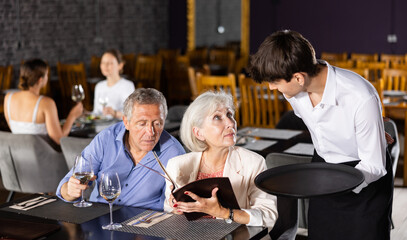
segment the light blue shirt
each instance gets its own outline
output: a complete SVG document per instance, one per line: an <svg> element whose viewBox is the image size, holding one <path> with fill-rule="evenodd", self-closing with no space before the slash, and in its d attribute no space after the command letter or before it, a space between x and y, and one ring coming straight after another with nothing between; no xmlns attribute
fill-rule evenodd
<svg viewBox="0 0 407 240"><path fill-rule="evenodd" d="M147 153L141 161L135 166L126 148L123 140L126 130L123 122L119 122L99 133L83 151L81 156L92 156L92 163L94 172L97 177L96 181L96 185L91 194L89 201L107 203L99 194L98 186L103 172L117 172L119 176L121 184L121 195L115 200L114 204L119 205L123 205L158 210L163 210L163 205L165 198L165 179L157 173L145 167L148 167L164 174L151 151ZM165 131L163 131L159 141L153 150L156 152L165 167L170 158L186 153L181 145L175 138ZM68 181L72 174L72 168L68 174L61 180L57 189L57 196L65 201L62 197L60 191L63 184Z"/></svg>

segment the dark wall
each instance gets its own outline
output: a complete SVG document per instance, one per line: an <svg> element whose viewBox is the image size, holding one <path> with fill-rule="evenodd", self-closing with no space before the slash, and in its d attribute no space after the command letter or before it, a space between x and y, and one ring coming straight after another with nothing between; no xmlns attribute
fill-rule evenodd
<svg viewBox="0 0 407 240"><path fill-rule="evenodd" d="M0 65L13 64L15 79L18 75L18 70L21 60L37 57L42 58L50 64L55 75L55 67L57 62L83 62L88 65L92 55L100 56L104 51L110 48L116 48L125 53L144 53L151 54L156 53L158 49L168 47L169 37L169 0L27 0L0 0Z"/></svg>
<svg viewBox="0 0 407 240"><path fill-rule="evenodd" d="M186 4L186 0L169 0L169 48L174 49L180 49L185 52L187 44L186 37L187 33L186 18L187 11Z"/></svg>
<svg viewBox="0 0 407 240"><path fill-rule="evenodd" d="M252 53L256 51L258 47L266 36L277 30L284 29L289 29L297 31L301 33L314 45L318 57L322 51L337 52L384 53L404 54L407 53L407 14L405 14L407 7L407 1L403 0L340 0L327 1L325 0L311 0L307 1L297 0L270 0L266 1L258 0L251 0L250 49ZM397 35L397 43L387 43L387 35L393 33Z"/></svg>

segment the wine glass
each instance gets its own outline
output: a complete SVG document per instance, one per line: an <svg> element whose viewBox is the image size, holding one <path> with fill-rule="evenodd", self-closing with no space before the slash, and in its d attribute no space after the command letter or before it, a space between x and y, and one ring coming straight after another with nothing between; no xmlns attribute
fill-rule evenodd
<svg viewBox="0 0 407 240"><path fill-rule="evenodd" d="M108 99L109 100L107 96L100 96L98 100L100 104L101 104L104 109L108 103Z"/></svg>
<svg viewBox="0 0 407 240"><path fill-rule="evenodd" d="M109 203L110 215L110 223L106 225L102 226L102 229L109 230L114 230L119 228L123 226L122 225L118 223L113 223L112 216L112 206L115 199L120 195L121 191L121 187L119 178L117 172L105 172L107 173L103 173L99 187L99 192L102 197Z"/></svg>
<svg viewBox="0 0 407 240"><path fill-rule="evenodd" d="M85 94L83 88L81 84L76 84L72 86L72 93L71 97L74 102L80 102L84 100L85 96Z"/></svg>
<svg viewBox="0 0 407 240"><path fill-rule="evenodd" d="M73 170L73 177L79 180L80 180L80 184L88 184L89 180L93 178L94 174L92 166L91 156L87 159L81 156L76 156L75 160L75 164ZM92 203L88 202L86 202L83 195L83 190L82 192L82 199L80 202L74 203L75 208L76 207L88 207L92 206Z"/></svg>

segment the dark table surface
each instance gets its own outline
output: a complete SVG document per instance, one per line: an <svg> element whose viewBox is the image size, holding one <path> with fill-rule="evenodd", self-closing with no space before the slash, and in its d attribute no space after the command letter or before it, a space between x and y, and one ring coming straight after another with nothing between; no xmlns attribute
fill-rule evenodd
<svg viewBox="0 0 407 240"><path fill-rule="evenodd" d="M104 239L118 239L122 240L131 239L149 239L166 239L164 238L156 237L124 232L103 230L101 227L109 222L109 214L105 214L94 219L81 224L77 224L31 216L25 214L2 210L0 210L0 238L5 237L6 233L11 231L15 233L19 233L21 234L24 229L24 236L35 236L45 231L50 231L45 239L59 239L57 240L70 239L88 240L93 239L97 240ZM267 228L259 227L248 227L244 225L240 225L239 227L222 239L260 239L267 234ZM113 212L114 222L122 222L135 216L146 210L144 209L125 206ZM0 206L0 208L4 208L14 203L8 203ZM26 199L38 196L39 195L32 195ZM47 210L46 205L42 206L46 212ZM106 209L108 206L106 203ZM204 235L202 239L205 239Z"/></svg>

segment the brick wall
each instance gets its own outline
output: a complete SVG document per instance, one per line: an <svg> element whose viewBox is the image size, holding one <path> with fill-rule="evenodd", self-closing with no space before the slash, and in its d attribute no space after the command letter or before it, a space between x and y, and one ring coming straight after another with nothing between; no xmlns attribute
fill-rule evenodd
<svg viewBox="0 0 407 240"><path fill-rule="evenodd" d="M195 2L196 16L196 46L225 46L226 42L240 41L241 35L240 27L241 29L241 0L201 0ZM225 32L221 35L216 31L219 23L225 28Z"/></svg>
<svg viewBox="0 0 407 240"><path fill-rule="evenodd" d="M14 68L14 86L17 86L18 70L21 61L36 57L43 58L51 65L52 75L56 75L55 67L57 62L84 62L88 67L92 55L100 55L107 49L116 48L125 53L142 53L151 54L156 53L159 48L167 48L169 36L168 15L168 8L169 0L0 0L0 65L7 65L12 64Z"/></svg>

